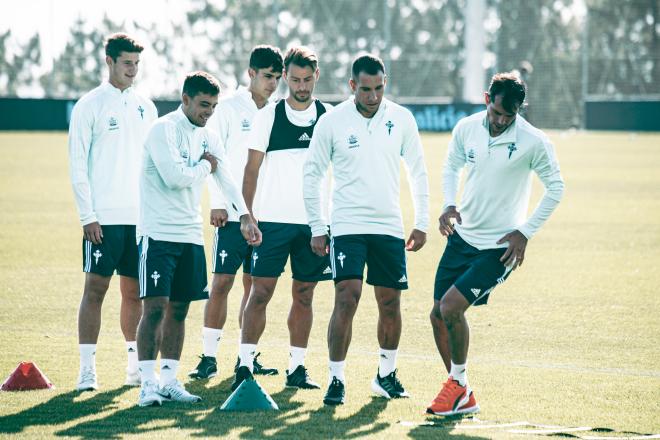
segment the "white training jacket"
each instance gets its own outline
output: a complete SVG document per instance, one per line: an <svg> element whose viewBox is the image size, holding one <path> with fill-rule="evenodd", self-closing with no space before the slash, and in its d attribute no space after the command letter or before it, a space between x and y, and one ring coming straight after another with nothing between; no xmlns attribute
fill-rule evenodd
<svg viewBox="0 0 660 440"><path fill-rule="evenodd" d="M98 222L102 225L136 225L138 220L139 198L138 188L143 145L149 129L158 116L156 108L152 101L139 95L130 87L122 92L107 81L86 94L74 105L69 126L69 156L70 176L81 225Z"/></svg>
<svg viewBox="0 0 660 440"><path fill-rule="evenodd" d="M536 233L558 205L564 190L564 185L553 146L545 134L518 115L512 125L502 134L496 138L490 138L486 110L460 120L453 131L443 172L444 207L455 205L462 216L462 225L455 225L456 230L467 243L481 250L486 249L507 247L508 243L499 244L495 243L507 233L518 230L529 239ZM531 216L526 218L531 191L531 172L536 173L545 187L545 194ZM460 206L456 206L460 174L462 168L466 169L465 183Z"/></svg>
<svg viewBox="0 0 660 440"><path fill-rule="evenodd" d="M304 197L306 210L313 236L325 235L327 229L322 217L320 190L320 181L331 162L333 166L334 187L332 195L331 230L333 236L353 234L380 234L404 238L403 224L400 203L400 163L402 158L408 174L414 205L416 229L426 232L429 224L429 188L423 150L415 119L409 110L384 98L377 112L372 118L365 118L357 110L353 96L320 118L315 128L304 170Z"/></svg>
<svg viewBox="0 0 660 440"><path fill-rule="evenodd" d="M229 209L235 211L239 216L248 213L243 197L231 174L230 167L218 136L209 129L192 124L180 108L160 118L153 124L145 144L143 166L140 184L141 209L137 236L147 236L156 240L203 245L203 229L200 203L204 182L211 170L211 163L199 159L206 150L218 159L217 169L212 175L216 182L222 189L229 202Z"/></svg>
<svg viewBox="0 0 660 440"><path fill-rule="evenodd" d="M258 110L250 91L244 87L239 87L234 93L220 100L206 126L218 134L230 165L230 170L237 184L241 188L248 155L247 139L252 129L253 119ZM213 178L209 177L208 182L210 209L227 209L229 221L240 221L235 211L227 208L227 200Z"/></svg>

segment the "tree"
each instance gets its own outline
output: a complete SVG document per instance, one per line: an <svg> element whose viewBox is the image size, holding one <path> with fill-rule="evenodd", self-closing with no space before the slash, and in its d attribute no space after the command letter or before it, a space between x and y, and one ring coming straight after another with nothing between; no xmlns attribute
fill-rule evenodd
<svg viewBox="0 0 660 440"><path fill-rule="evenodd" d="M11 52L8 48L12 31L7 29L6 33L0 34L0 94L7 96L15 96L19 94L21 90L28 89L34 89L37 85L34 80L36 67L37 69L41 62L40 38L37 32L32 36L25 45L18 44L17 50Z"/></svg>
<svg viewBox="0 0 660 440"><path fill-rule="evenodd" d="M76 98L97 86L103 77L105 64L104 45L105 36L125 27L114 23L106 14L101 23L90 30L86 31L86 23L82 17L78 17L71 28L69 40L60 56L54 60L52 70L41 77L40 82L47 96L56 97Z"/></svg>

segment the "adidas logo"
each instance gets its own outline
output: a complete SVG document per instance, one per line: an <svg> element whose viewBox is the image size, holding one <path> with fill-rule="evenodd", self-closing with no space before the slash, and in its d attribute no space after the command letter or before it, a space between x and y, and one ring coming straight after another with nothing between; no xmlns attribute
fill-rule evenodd
<svg viewBox="0 0 660 440"><path fill-rule="evenodd" d="M131 347L131 348L128 349L128 352L131 353L137 351Z"/></svg>
<svg viewBox="0 0 660 440"><path fill-rule="evenodd" d="M479 296L480 292L481 294L481 289L473 288L472 287L471 291L475 296Z"/></svg>
<svg viewBox="0 0 660 440"><path fill-rule="evenodd" d="M298 138L298 141L311 141L311 137L305 132Z"/></svg>
<svg viewBox="0 0 660 440"><path fill-rule="evenodd" d="M326 274L330 274L332 272L330 267L328 266L323 272L324 276Z"/></svg>
<svg viewBox="0 0 660 440"><path fill-rule="evenodd" d="M161 369L164 370L169 370L172 368L168 365L166 365Z"/></svg>
<svg viewBox="0 0 660 440"><path fill-rule="evenodd" d="M407 282L407 278L405 274L398 280L399 283L403 283Z"/></svg>

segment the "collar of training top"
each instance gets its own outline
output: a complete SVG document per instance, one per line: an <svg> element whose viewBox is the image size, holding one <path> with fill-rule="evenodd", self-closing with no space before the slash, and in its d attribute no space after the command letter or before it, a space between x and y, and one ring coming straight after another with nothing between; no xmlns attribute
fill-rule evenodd
<svg viewBox="0 0 660 440"><path fill-rule="evenodd" d="M513 122L504 132L494 139L495 140L492 146L500 144L509 143L516 143L517 135L517 127L518 115ZM482 121L482 125L489 135L489 124L487 114L484 110L484 117Z"/></svg>

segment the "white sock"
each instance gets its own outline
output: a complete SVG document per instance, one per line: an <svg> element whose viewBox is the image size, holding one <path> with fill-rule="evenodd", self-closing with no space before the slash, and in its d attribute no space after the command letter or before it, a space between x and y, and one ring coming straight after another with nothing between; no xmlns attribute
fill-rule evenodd
<svg viewBox="0 0 660 440"><path fill-rule="evenodd" d="M254 359L256 351L257 344L247 344L241 343L239 348L239 352L240 366L246 366L253 373L253 367Z"/></svg>
<svg viewBox="0 0 660 440"><path fill-rule="evenodd" d="M138 370L138 364L137 341L126 341L127 356L127 371L132 373Z"/></svg>
<svg viewBox="0 0 660 440"><path fill-rule="evenodd" d="M466 386L467 382L466 364L455 364L452 360L451 365L450 375L454 380L458 381L461 386Z"/></svg>
<svg viewBox="0 0 660 440"><path fill-rule="evenodd" d="M90 368L95 371L95 362L96 344L79 344L80 358L80 369L86 368Z"/></svg>
<svg viewBox="0 0 660 440"><path fill-rule="evenodd" d="M345 365L345 361L337 361L339 362L329 361L329 384L335 377L339 380L344 383L346 382L344 373Z"/></svg>
<svg viewBox="0 0 660 440"><path fill-rule="evenodd" d="M223 333L223 329L218 329L203 327L202 331L203 345L203 356L216 357L219 343L221 339Z"/></svg>
<svg viewBox="0 0 660 440"><path fill-rule="evenodd" d="M157 383L155 369L156 364L156 360L144 360L142 361L138 361L138 368L140 372L142 386L144 386L145 382L150 381L154 383Z"/></svg>
<svg viewBox="0 0 660 440"><path fill-rule="evenodd" d="M379 353L379 368L378 373L381 378L383 378L388 375L395 371L396 367L396 359L398 350L389 350L380 348Z"/></svg>
<svg viewBox="0 0 660 440"><path fill-rule="evenodd" d="M290 351L289 363L288 374L292 374L299 365L304 365L304 360L306 353L306 348L301 347L297 347L291 346Z"/></svg>
<svg viewBox="0 0 660 440"><path fill-rule="evenodd" d="M161 359L160 366L160 386L162 387L174 380L176 380L176 378L179 362L178 360L168 359Z"/></svg>

